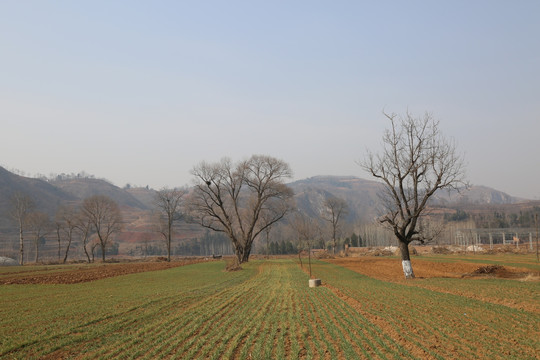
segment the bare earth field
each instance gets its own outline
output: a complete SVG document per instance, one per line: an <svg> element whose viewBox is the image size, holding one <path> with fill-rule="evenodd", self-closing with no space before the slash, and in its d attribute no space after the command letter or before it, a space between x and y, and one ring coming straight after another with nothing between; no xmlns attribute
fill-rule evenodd
<svg viewBox="0 0 540 360"><path fill-rule="evenodd" d="M478 277L479 278L492 277L512 279L517 279L524 278L532 274L540 277L539 271L532 271L526 268L520 268L504 266L497 267L486 264L482 265L461 260L457 262L434 262L433 260L425 259L413 258L412 262L415 275L417 279L438 278L436 277L449 278ZM328 259L329 262L348 268L364 275L378 279L390 281L398 281L403 278L403 272L400 260L395 258L381 257L358 257L354 258L344 258Z"/></svg>
<svg viewBox="0 0 540 360"><path fill-rule="evenodd" d="M469 282L458 283L454 281L450 287L444 279L467 279L471 280L494 279L502 279L523 282L540 283L540 271L526 267L504 266L484 263L472 256L472 260L481 262L472 262L466 258L453 258L453 256L436 257L437 261L430 259L412 258L412 264L416 279L408 280L404 278L400 260L395 258L379 257L363 257L327 259L326 261L349 269L372 278L406 285L420 287L440 292L462 296L490 303L503 305L517 309L540 313L540 303L522 299L518 296L514 297L509 294L497 291L497 284L479 284L475 286ZM524 264L534 266L533 262L525 260ZM530 290L532 294L534 298L534 290Z"/></svg>
<svg viewBox="0 0 540 360"><path fill-rule="evenodd" d="M167 261L151 262L108 263L103 263L72 265L63 266L59 265L46 267L42 267L38 270L22 267L19 271L15 271L7 273L0 273L0 284L71 284L87 282L107 278L136 273L163 270L205 261L201 259L191 259L187 260L166 262Z"/></svg>

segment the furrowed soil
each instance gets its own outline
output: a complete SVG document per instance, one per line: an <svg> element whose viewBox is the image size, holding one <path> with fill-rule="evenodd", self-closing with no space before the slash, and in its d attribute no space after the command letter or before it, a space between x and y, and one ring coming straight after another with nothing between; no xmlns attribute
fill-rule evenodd
<svg viewBox="0 0 540 360"><path fill-rule="evenodd" d="M412 259L413 270L417 279L443 278L481 277L490 276L500 278L515 279L524 278L531 274L540 276L540 272L531 270L526 268L520 268L504 266L490 269L489 264L480 265L480 264L463 261L453 262L435 262L429 259L425 260L417 258ZM401 264L401 260L395 258L381 257L358 257L354 258L346 258L326 259L328 262L342 266L367 276L386 281L400 281L403 277L403 272ZM483 268L487 270L482 271Z"/></svg>
<svg viewBox="0 0 540 360"><path fill-rule="evenodd" d="M540 301L530 301L540 295L531 287L523 286L523 291L528 291L530 296L522 297L516 294L502 292L497 290L498 283L492 281L480 283L480 280L492 280L496 279L517 281L516 286L528 282L538 284L540 280L540 271L526 267L495 265L486 263L470 262L466 259L462 260L456 260L449 256L447 260L455 262L436 261L429 259L412 258L412 264L416 279L405 279L403 273L400 259L384 257L364 257L325 259L329 263L335 264L375 279L411 286L420 287L432 290L466 297L495 304L499 304L522 310L540 313ZM476 285L468 281L458 281L449 279L467 279L476 281Z"/></svg>
<svg viewBox="0 0 540 360"><path fill-rule="evenodd" d="M205 261L201 259L192 259L188 260L165 262L145 262L86 264L74 266L70 265L66 266L60 265L38 267L38 269L26 269L22 266L22 270L8 273L0 274L0 284L71 284L87 282L124 275L143 272L163 270L192 264Z"/></svg>

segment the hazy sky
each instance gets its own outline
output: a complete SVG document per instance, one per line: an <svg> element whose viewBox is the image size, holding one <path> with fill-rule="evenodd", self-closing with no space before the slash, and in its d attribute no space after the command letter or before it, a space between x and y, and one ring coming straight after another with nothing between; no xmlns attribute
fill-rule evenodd
<svg viewBox="0 0 540 360"><path fill-rule="evenodd" d="M468 177L473 184L489 186L516 196L540 199L540 1L212 1L44 1L4 0L0 4L0 165L34 174L67 173L83 171L108 179L119 186L128 184L158 188L191 184L190 170L201 161L217 161L225 156L239 161L253 154L266 154L283 159L291 165L296 180L317 175L353 175L370 179L354 161L363 158L367 149L379 150L381 136L388 123L381 112L431 112L440 122L444 135L455 139L468 164Z"/></svg>

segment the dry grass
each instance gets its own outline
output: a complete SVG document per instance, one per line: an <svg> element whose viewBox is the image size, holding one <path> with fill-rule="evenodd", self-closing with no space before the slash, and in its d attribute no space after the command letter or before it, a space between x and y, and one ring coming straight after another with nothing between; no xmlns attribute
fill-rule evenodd
<svg viewBox="0 0 540 360"><path fill-rule="evenodd" d="M540 281L540 275L531 273L529 273L524 277L520 279L519 280L519 281L524 282L533 282Z"/></svg>

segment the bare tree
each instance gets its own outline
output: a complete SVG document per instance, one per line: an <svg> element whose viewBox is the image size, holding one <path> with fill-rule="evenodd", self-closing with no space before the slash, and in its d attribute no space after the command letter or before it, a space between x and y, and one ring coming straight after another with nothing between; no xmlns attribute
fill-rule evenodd
<svg viewBox="0 0 540 360"><path fill-rule="evenodd" d="M266 251L265 249L266 254L266 258L269 259L270 249L270 243L269 238L270 240L271 225L264 230L266 243Z"/></svg>
<svg viewBox="0 0 540 360"><path fill-rule="evenodd" d="M311 250L313 246L313 242L318 238L320 238L322 233L319 225L316 220L299 211L296 211L289 224L296 233L298 241L297 247L299 260L302 267L303 267L301 256L302 251L307 250L308 252L309 274L311 279L312 272L311 267Z"/></svg>
<svg viewBox="0 0 540 360"><path fill-rule="evenodd" d="M11 203L10 216L13 221L17 224L19 232L19 264L22 265L24 264L24 228L25 230L28 215L34 207L34 203L28 195L22 193L16 192L11 198Z"/></svg>
<svg viewBox="0 0 540 360"><path fill-rule="evenodd" d="M61 256L61 237L62 239L61 233L63 229L64 224L63 224L62 220L58 218L58 213L56 214L54 223L57 240L58 246L58 254L57 252L58 258L58 262L60 262Z"/></svg>
<svg viewBox="0 0 540 360"><path fill-rule="evenodd" d="M155 205L159 213L159 231L163 236L165 241L167 252L167 261L170 262L171 256L171 245L173 234L173 227L174 223L182 218L182 212L183 198L186 193L186 190L180 189L168 189L164 188L156 193L156 203Z"/></svg>
<svg viewBox="0 0 540 360"><path fill-rule="evenodd" d="M99 240L97 240L94 238L90 243L91 260L92 264L95 260L95 250L100 244Z"/></svg>
<svg viewBox="0 0 540 360"><path fill-rule="evenodd" d="M323 206L324 206L321 216L324 220L329 222L331 227L333 247L333 253L335 256L336 250L336 245L340 222L343 218L348 212L348 206L345 200L334 196L330 196L325 199Z"/></svg>
<svg viewBox="0 0 540 360"><path fill-rule="evenodd" d="M51 229L51 223L48 214L40 211L36 211L28 214L28 227L32 235L32 239L34 244L35 250L35 262L38 263L39 259L39 248L40 242L42 242Z"/></svg>
<svg viewBox="0 0 540 360"><path fill-rule="evenodd" d="M69 252L76 229L79 228L80 222L79 223L80 217L78 212L75 208L63 206L58 209L56 216L56 224L57 234L59 246L59 260L60 258L60 245L62 234L63 234L67 242L65 250L63 260L64 265L67 260ZM86 242L85 240L84 246Z"/></svg>
<svg viewBox="0 0 540 360"><path fill-rule="evenodd" d="M274 223L268 226L265 226L264 232L265 236L266 248L266 256L267 260L269 258L270 250L270 233L272 229ZM261 215L261 219L263 226L267 223L272 222L273 218L271 213L264 213Z"/></svg>
<svg viewBox="0 0 540 360"><path fill-rule="evenodd" d="M120 231L122 227L122 217L118 205L113 200L106 196L98 195L84 199L81 211L83 217L86 218L96 232L102 252L102 260L105 261L105 257L106 249L113 234Z"/></svg>
<svg viewBox="0 0 540 360"><path fill-rule="evenodd" d="M415 118L408 111L405 116L383 113L391 124L391 128L386 130L383 137L383 152L375 155L369 151L367 158L360 165L375 177L383 182L384 190L381 194L383 213L379 219L380 223L389 227L393 232L398 241L401 252L403 270L406 278L414 278L414 273L411 265L408 245L414 240L423 243L429 239L419 229L419 223L421 216L425 215L429 199L438 190L447 188L459 190L463 186L469 186L464 179L465 173L464 159L457 152L455 144L442 136L439 127L439 122L433 119L432 115L427 113L422 117Z"/></svg>
<svg viewBox="0 0 540 360"><path fill-rule="evenodd" d="M193 220L202 226L215 231L224 233L231 239L239 264L248 261L254 239L263 231L283 218L291 208L292 190L284 184L284 179L292 177L292 173L288 164L273 157L254 154L251 158L233 165L230 159L225 158L221 162L210 164L203 162L196 166L192 171L196 184L194 190L189 199L189 212Z"/></svg>
<svg viewBox="0 0 540 360"><path fill-rule="evenodd" d="M87 258L88 263L91 263L93 260L93 248L92 251L92 260L90 257L87 246L89 243L90 238L93 233L93 228L91 219L86 216L82 213L82 209L77 212L74 219L76 228L81 234L82 243L84 252Z"/></svg>

